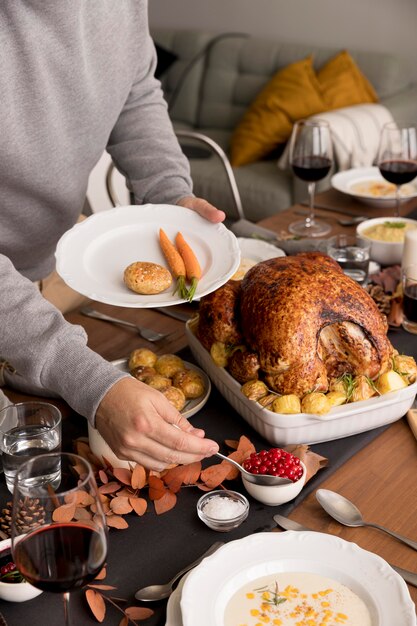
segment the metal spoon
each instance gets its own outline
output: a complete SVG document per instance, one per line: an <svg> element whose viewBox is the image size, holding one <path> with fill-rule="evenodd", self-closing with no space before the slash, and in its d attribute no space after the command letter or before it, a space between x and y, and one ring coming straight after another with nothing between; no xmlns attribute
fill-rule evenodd
<svg viewBox="0 0 417 626"><path fill-rule="evenodd" d="M316 493L316 498L325 511L332 517L342 524L351 527L367 526L376 528L392 536L417 551L417 542L410 539L375 523L364 521L360 512L354 504L344 497L337 493L326 489L318 489Z"/></svg>
<svg viewBox="0 0 417 626"><path fill-rule="evenodd" d="M174 583L186 573L193 568L200 564L201 561L206 557L212 554L224 544L223 542L216 542L205 552L197 559L178 572L168 583L151 585L140 589L135 593L135 597L137 600L145 602L158 601L169 597L173 590Z"/></svg>
<svg viewBox="0 0 417 626"><path fill-rule="evenodd" d="M277 476L268 475L262 474L253 474L248 471L241 465L232 459L227 457L220 453L215 453L215 457L216 456L232 464L238 468L240 472L244 475L249 482L260 485L267 485L272 486L283 485L292 482L289 478L285 478Z"/></svg>

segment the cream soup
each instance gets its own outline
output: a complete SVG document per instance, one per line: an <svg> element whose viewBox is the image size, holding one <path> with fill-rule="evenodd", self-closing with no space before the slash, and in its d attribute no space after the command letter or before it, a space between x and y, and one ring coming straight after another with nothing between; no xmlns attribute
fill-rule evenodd
<svg viewBox="0 0 417 626"><path fill-rule="evenodd" d="M389 220L375 225L363 230L362 234L373 240L395 243L403 243L405 236L405 232L416 228L416 225L409 222L395 221L390 222Z"/></svg>
<svg viewBox="0 0 417 626"><path fill-rule="evenodd" d="M348 587L332 579L317 574L304 572L290 572L270 575L259 578L240 588L232 597L228 603L225 611L224 626L288 626L306 625L311 626L372 626L372 621L370 613L364 601Z"/></svg>
<svg viewBox="0 0 417 626"><path fill-rule="evenodd" d="M395 198L396 188L394 184L385 181L375 180L369 180L352 184L349 191L357 195L379 198ZM400 196L405 197L415 194L416 191L415 187L410 184L401 185L400 192Z"/></svg>

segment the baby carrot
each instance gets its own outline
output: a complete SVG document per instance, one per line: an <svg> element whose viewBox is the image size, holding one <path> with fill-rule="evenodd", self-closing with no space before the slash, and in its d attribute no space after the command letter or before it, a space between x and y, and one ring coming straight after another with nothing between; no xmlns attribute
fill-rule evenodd
<svg viewBox="0 0 417 626"><path fill-rule="evenodd" d="M170 240L163 229L160 227L159 236L160 246L172 273L177 281L174 293L179 292L182 298L186 299L188 296L188 291L185 284L186 274L186 270L184 262L180 254L174 245Z"/></svg>
<svg viewBox="0 0 417 626"><path fill-rule="evenodd" d="M181 232L178 232L175 241L178 251L183 259L186 271L186 277L192 283L188 291L188 300L191 302L195 294L198 282L202 275L201 267L193 250L185 240Z"/></svg>

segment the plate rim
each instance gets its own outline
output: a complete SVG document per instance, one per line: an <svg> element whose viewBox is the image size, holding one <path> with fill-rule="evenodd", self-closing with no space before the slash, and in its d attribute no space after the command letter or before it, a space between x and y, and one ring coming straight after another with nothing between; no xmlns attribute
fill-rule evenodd
<svg viewBox="0 0 417 626"><path fill-rule="evenodd" d="M117 230L134 226L142 223L146 224L155 223L156 230L161 225L169 228L178 225L178 220L189 229L191 224L197 234L210 232L216 233L216 243L222 241L221 248L227 251L227 264L217 261L215 253L211 257L215 260L210 263L206 284L203 276L197 287L196 298L201 298L224 284L236 271L240 262L240 251L235 234L222 223L211 223L193 210L176 205L147 203L142 205L125 205L92 214L65 232L58 241L55 252L56 270L62 279L73 289L85 296L103 303L130 308L151 308L157 306L171 306L187 302L184 298L169 292L145 296L132 292L126 288L126 292L111 294L111 286L103 282L103 291L100 293L100 284L89 277L82 262L85 254L90 251L98 238L107 234L117 225ZM166 212L166 218L158 221L157 214Z"/></svg>
<svg viewBox="0 0 417 626"><path fill-rule="evenodd" d="M281 533L267 532L257 533L227 543L212 555L207 558L187 576L182 591L180 603L184 626L195 626L195 600L200 586L204 586L206 593L201 595L198 610L201 626L224 626L217 618L222 609L221 603L225 604L225 598L219 599L222 590L228 582L232 588L234 579L240 571L259 565L260 569L268 564L284 559L298 561L300 557L313 563L316 569L309 569L314 573L319 573L325 569L332 569L340 573L341 578L352 577L364 591L364 595L369 595L375 603L378 620L373 626L390 626L392 622L391 602L384 591L396 589L397 595L403 613L400 617L397 612L395 617L409 620L403 626L415 626L415 607L405 582L382 557L340 537L315 531L286 531ZM216 574L213 578L211 593L207 593L207 578L215 570ZM378 590L379 595L375 595L375 578L377 574ZM350 563L361 566L349 572ZM261 556L252 557L252 552L263 551ZM236 589L228 590L229 595L227 602L240 585ZM204 608L205 596L211 597ZM253 581L263 574L253 576ZM275 547L278 557L272 552Z"/></svg>
<svg viewBox="0 0 417 626"><path fill-rule="evenodd" d="M351 168L350 169L337 172L331 178L331 185L338 191L347 195L369 201L387 203L392 203L396 199L393 197L378 197L362 194L355 193L347 188L344 180L351 178L351 182L354 182L354 175L357 174L358 180L364 178L375 178L383 181L385 180L380 173L377 166L371 166L367 167ZM417 197L417 185L414 193L400 197L401 202L405 202Z"/></svg>

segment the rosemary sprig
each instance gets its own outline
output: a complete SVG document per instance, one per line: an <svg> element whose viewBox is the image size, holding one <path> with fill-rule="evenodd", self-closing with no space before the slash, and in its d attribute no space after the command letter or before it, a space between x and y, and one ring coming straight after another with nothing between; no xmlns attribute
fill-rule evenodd
<svg viewBox="0 0 417 626"><path fill-rule="evenodd" d="M262 598L263 602L270 605L277 606L287 601L287 597L281 597L280 594L278 584L276 581L273 589L272 590L269 586L265 586L260 588L255 588L257 589L253 590L262 595L266 592L271 593L271 598L269 599Z"/></svg>
<svg viewBox="0 0 417 626"><path fill-rule="evenodd" d="M352 398L355 389L357 385L357 381L351 373L345 373L337 380L343 383L346 393L346 399L348 403Z"/></svg>

